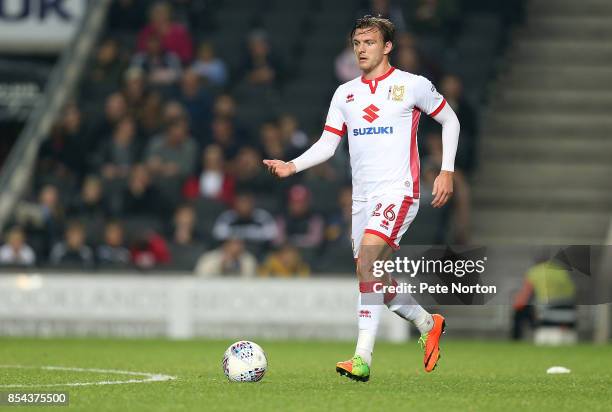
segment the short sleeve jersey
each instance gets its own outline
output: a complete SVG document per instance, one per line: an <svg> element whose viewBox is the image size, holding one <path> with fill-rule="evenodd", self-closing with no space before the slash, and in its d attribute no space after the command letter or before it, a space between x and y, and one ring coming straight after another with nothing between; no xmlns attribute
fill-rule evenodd
<svg viewBox="0 0 612 412"><path fill-rule="evenodd" d="M347 134L352 171L353 198L359 200L369 200L386 193L399 193L418 199L420 195L419 178L420 166L417 142L417 130L422 111L432 117L442 110L446 102L430 81L423 77L399 70L392 67L383 75L371 80L360 77L340 85L333 96L324 128L324 133L332 133L341 137Z"/></svg>

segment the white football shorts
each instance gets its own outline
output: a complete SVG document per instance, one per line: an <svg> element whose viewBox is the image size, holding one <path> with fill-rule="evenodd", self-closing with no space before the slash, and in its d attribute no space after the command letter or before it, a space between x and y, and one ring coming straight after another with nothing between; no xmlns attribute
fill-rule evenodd
<svg viewBox="0 0 612 412"><path fill-rule="evenodd" d="M364 233L369 233L377 235L383 239L395 250L399 249L399 244L402 237L416 216L419 208L419 199L414 199L411 197L400 194L387 194L365 201L352 199L352 242L353 254L356 259L359 255L359 250Z"/></svg>

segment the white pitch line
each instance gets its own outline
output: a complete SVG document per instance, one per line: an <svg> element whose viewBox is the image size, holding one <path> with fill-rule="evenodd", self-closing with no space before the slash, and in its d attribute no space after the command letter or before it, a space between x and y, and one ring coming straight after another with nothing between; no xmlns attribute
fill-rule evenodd
<svg viewBox="0 0 612 412"><path fill-rule="evenodd" d="M15 365L0 365L0 368L29 369L54 370L81 372L105 373L114 374L136 376L140 376L146 379L133 379L118 381L107 381L81 382L50 384L41 384L37 385L27 384L12 384L0 385L0 388L35 388L42 387L83 386L106 385L153 382L168 381L178 379L174 376L160 374L109 369L87 368L82 368L55 366L37 366Z"/></svg>

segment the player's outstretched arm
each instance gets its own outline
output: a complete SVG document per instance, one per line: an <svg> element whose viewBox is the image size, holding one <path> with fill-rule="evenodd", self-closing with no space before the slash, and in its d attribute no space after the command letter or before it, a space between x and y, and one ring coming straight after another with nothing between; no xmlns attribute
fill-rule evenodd
<svg viewBox="0 0 612 412"><path fill-rule="evenodd" d="M434 197L432 203L432 207L439 208L445 205L452 196L453 192L453 185L454 163L459 139L460 125L457 116L450 106L446 103L445 107L433 118L442 125L442 134L443 154L441 171L434 181L433 189L432 193Z"/></svg>
<svg viewBox="0 0 612 412"><path fill-rule="evenodd" d="M285 162L277 159L272 160L267 159L262 162L267 166L269 171L274 175L280 178L284 178L292 175L297 172L294 162Z"/></svg>
<svg viewBox="0 0 612 412"><path fill-rule="evenodd" d="M324 162L332 157L341 139L336 135L325 131L319 140L301 155L295 159L289 162L285 162L277 159L271 160L269 159L263 160L264 165L268 168L271 173L277 177L284 178Z"/></svg>

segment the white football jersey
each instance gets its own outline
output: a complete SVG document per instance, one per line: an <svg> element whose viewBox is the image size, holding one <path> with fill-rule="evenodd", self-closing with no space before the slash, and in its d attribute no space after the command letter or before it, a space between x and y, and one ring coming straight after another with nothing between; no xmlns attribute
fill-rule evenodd
<svg viewBox="0 0 612 412"><path fill-rule="evenodd" d="M420 117L423 112L433 117L445 106L446 101L436 90L430 81L423 77L399 70L392 67L383 75L370 81L360 77L340 85L333 96L323 132L342 136L347 134L352 172L353 198L359 200L369 200L382 194L399 193L415 198L420 197L419 182L420 166L417 142L417 131Z"/></svg>

